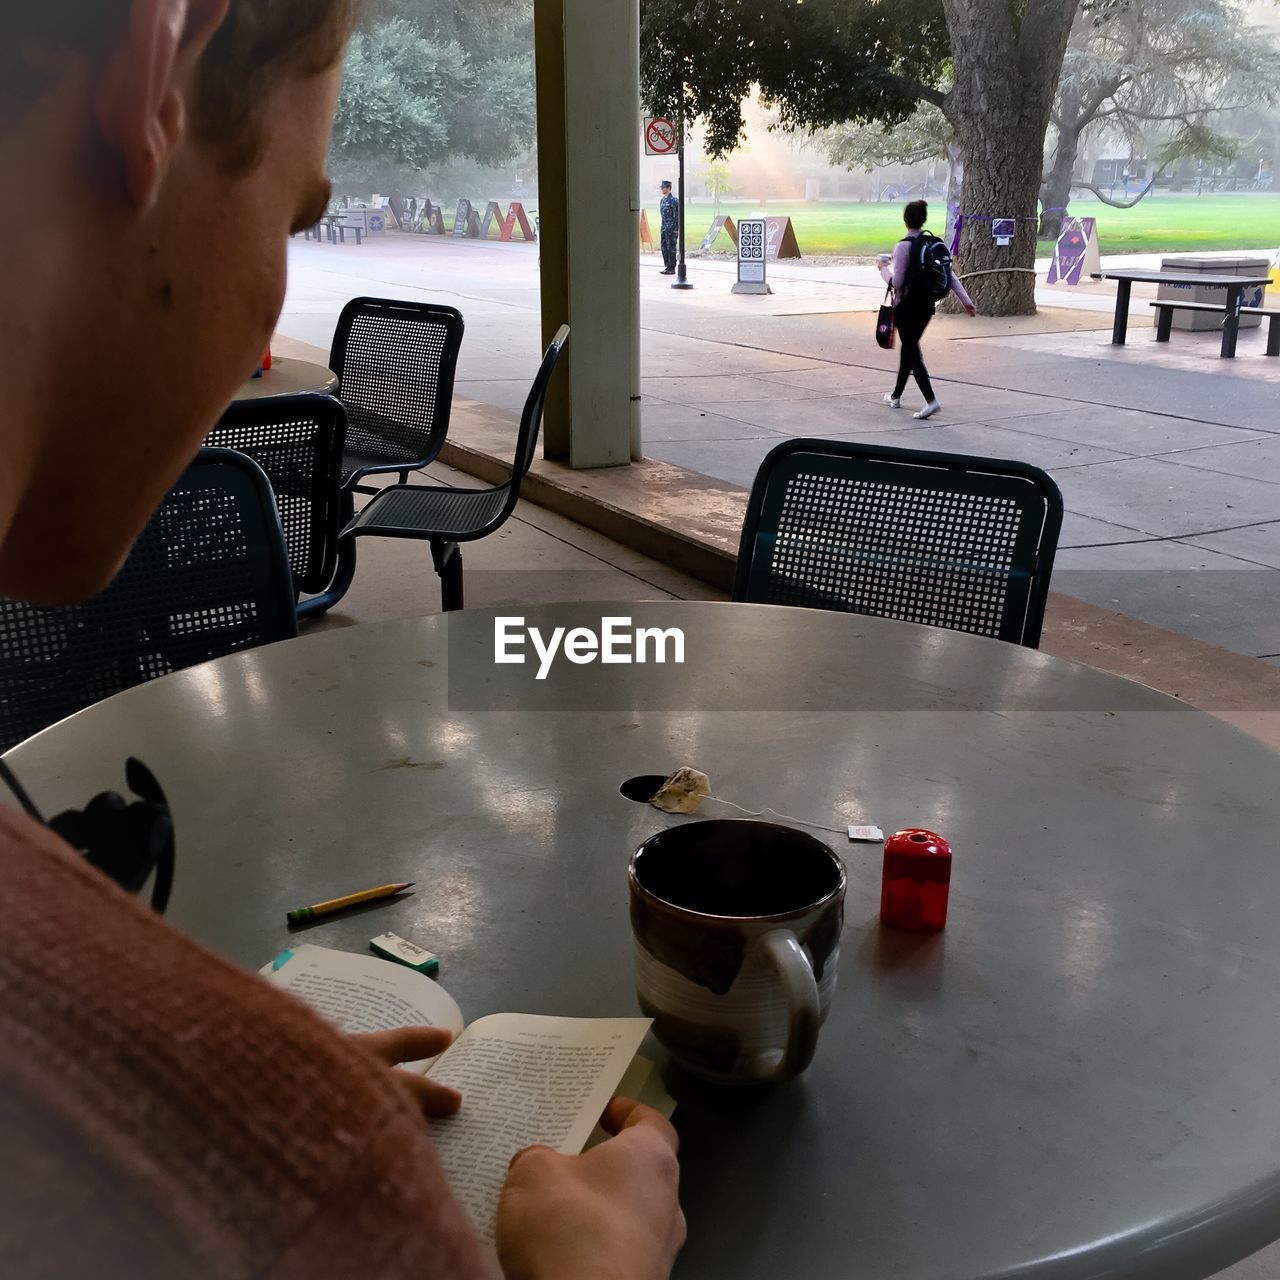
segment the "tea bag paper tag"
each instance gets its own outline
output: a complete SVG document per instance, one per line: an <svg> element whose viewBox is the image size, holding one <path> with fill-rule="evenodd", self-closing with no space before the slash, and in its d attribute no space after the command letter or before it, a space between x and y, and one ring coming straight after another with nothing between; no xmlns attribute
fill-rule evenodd
<svg viewBox="0 0 1280 1280"><path fill-rule="evenodd" d="M848 837L851 842L864 842L883 843L885 838L883 830L879 826L869 825L848 825Z"/></svg>
<svg viewBox="0 0 1280 1280"><path fill-rule="evenodd" d="M703 799L712 796L708 775L688 767L681 767L668 777L656 794L648 802L659 810L674 814L690 814L696 811Z"/></svg>

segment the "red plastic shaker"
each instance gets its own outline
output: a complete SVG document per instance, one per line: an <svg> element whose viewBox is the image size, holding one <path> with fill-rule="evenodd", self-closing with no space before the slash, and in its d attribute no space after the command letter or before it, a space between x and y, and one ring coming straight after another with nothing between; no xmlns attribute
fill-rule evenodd
<svg viewBox="0 0 1280 1280"><path fill-rule="evenodd" d="M949 843L938 834L924 829L904 829L893 834L885 841L881 907L881 924L900 929L918 931L938 931L946 926L952 857Z"/></svg>

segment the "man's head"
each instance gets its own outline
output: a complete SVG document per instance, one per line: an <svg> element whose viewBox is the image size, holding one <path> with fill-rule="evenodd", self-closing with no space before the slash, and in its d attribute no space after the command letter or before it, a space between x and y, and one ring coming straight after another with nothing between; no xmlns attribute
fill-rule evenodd
<svg viewBox="0 0 1280 1280"><path fill-rule="evenodd" d="M672 184L670 180L663 180L661 183L661 191L664 196L672 194Z"/></svg>
<svg viewBox="0 0 1280 1280"><path fill-rule="evenodd" d="M926 200L910 201L905 207L903 216L906 227L911 230L919 230L925 226L928 216L928 206Z"/></svg>
<svg viewBox="0 0 1280 1280"><path fill-rule="evenodd" d="M269 341L283 299L287 235L315 221L329 202L324 166L343 44L350 29L354 0L60 0L57 4L0 2L0 169L41 217L27 230L0 239L0 370L9 400L0 424L0 593L56 602L92 593L108 582L141 527Z"/></svg>

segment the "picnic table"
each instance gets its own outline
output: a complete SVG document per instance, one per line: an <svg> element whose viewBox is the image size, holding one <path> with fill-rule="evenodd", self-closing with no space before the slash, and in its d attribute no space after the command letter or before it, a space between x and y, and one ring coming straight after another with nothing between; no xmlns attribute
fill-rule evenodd
<svg viewBox="0 0 1280 1280"><path fill-rule="evenodd" d="M1118 282L1117 299L1112 340L1113 345L1125 345L1131 291L1133 282L1223 288L1227 291L1221 350L1221 358L1235 357L1240 313L1245 289L1268 285L1268 275L1244 276L1229 274L1215 276L1198 273L1143 269L1108 269L1092 273L1092 278L1100 280L1114 280Z"/></svg>

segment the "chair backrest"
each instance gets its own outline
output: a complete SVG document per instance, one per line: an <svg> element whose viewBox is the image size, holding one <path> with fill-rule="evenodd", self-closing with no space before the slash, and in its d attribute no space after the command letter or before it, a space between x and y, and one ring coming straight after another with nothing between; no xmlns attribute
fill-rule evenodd
<svg viewBox="0 0 1280 1280"><path fill-rule="evenodd" d="M204 448L166 497L138 539L117 576L100 595L82 604L47 607L0 599L0 751L102 698L151 679L222 655L297 635L293 590L280 523L268 480L254 461L234 451Z"/></svg>
<svg viewBox="0 0 1280 1280"><path fill-rule="evenodd" d="M265 472L277 501L296 593L321 593L329 584L335 571L340 523L340 487L347 418L340 402L326 394L301 394L234 403L207 438L206 445L236 450L252 458Z"/></svg>
<svg viewBox="0 0 1280 1280"><path fill-rule="evenodd" d="M463 315L454 308L424 303L361 297L349 301L338 319L329 363L339 380L338 393L348 414L347 451L356 459L358 471L416 468L432 461L439 452L447 433L457 360L464 329Z"/></svg>
<svg viewBox="0 0 1280 1280"><path fill-rule="evenodd" d="M743 529L733 599L741 601L833 609L911 621L990 636L1037 648L1063 511L1061 492L1051 477L1038 468L1019 462L817 439L794 439L781 443L763 460L750 496Z"/></svg>
<svg viewBox="0 0 1280 1280"><path fill-rule="evenodd" d="M523 408L513 463L513 481L517 487L532 465L541 426L549 385L570 335L570 327L564 323L558 329L545 353Z"/></svg>

